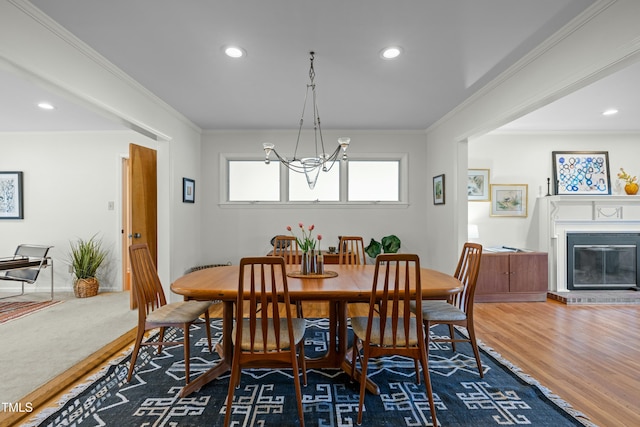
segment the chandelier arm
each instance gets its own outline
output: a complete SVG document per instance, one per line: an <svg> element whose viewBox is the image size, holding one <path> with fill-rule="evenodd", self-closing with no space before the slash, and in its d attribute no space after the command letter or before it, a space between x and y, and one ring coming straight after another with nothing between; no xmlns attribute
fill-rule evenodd
<svg viewBox="0 0 640 427"><path fill-rule="evenodd" d="M349 145L350 138L338 138L338 146L334 152L330 155L326 155L322 131L314 80L315 76L314 63L314 52L310 52L309 84L307 84L301 117L300 118L297 138L293 158L290 160L280 155L275 149L274 144L266 142L262 144L265 152L265 163L269 165L269 155L272 151L280 163L293 172L305 174L310 189L313 190L320 170L327 172L332 169L340 153L343 152L342 159L347 160L346 150ZM313 112L313 122L315 153L315 157L307 157L298 159L297 154L301 137L309 92L310 88L312 92ZM322 150L319 154L319 147Z"/></svg>
<svg viewBox="0 0 640 427"><path fill-rule="evenodd" d="M291 170L298 173L304 173L304 169L302 165L298 166L295 162L296 161L290 161L283 157L279 155L276 150L271 150L280 162L282 164L290 170Z"/></svg>
<svg viewBox="0 0 640 427"><path fill-rule="evenodd" d="M304 116L305 114L308 97L309 89L309 85L307 85L307 88L305 94L301 117L300 117L298 133L293 158L293 160L297 160L297 152L301 135L301 133L304 121Z"/></svg>
<svg viewBox="0 0 640 427"><path fill-rule="evenodd" d="M330 155L323 159L323 172L327 172L331 170L335 164L341 149L339 145L334 152ZM325 165L329 164L329 166L328 167Z"/></svg>

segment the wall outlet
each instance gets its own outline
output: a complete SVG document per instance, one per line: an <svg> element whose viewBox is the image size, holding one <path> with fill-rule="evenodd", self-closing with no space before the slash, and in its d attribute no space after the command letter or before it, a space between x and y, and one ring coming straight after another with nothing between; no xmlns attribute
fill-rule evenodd
<svg viewBox="0 0 640 427"><path fill-rule="evenodd" d="M113 201L109 201L108 204L108 210L113 211L115 207L115 202Z"/></svg>

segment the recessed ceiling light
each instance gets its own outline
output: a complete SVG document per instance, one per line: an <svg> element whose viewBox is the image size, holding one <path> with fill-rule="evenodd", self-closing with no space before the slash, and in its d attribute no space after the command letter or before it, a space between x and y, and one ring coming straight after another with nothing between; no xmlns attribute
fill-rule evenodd
<svg viewBox="0 0 640 427"><path fill-rule="evenodd" d="M223 49L224 53L228 56L232 58L240 58L246 55L246 51L243 49L239 47L235 46L225 46Z"/></svg>
<svg viewBox="0 0 640 427"><path fill-rule="evenodd" d="M398 57L402 52L402 48L397 46L391 46L393 47L388 47L382 50L380 53L381 58L386 59L394 59Z"/></svg>
<svg viewBox="0 0 640 427"><path fill-rule="evenodd" d="M619 111L617 109L611 108L613 109L608 109L603 112L602 113L603 116L611 116L617 114Z"/></svg>
<svg viewBox="0 0 640 427"><path fill-rule="evenodd" d="M39 108L46 110L52 110L56 108L51 104L47 102L41 102L37 104Z"/></svg>

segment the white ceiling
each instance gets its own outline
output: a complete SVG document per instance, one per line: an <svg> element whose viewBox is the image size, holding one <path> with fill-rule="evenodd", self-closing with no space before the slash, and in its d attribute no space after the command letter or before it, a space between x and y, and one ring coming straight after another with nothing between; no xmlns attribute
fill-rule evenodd
<svg viewBox="0 0 640 427"><path fill-rule="evenodd" d="M288 129L297 127L308 79L309 51L314 50L318 103L324 129L425 129L587 8L594 0L461 0L451 1L325 0L320 2L275 0L212 1L128 0L31 0L38 8L203 129ZM625 81L640 74L640 66L632 66L505 127L513 129L581 130L613 126L639 129L638 114ZM18 72L0 69L0 131L96 129L117 128L121 126L83 108ZM399 59L387 62L379 57L379 51L387 45L400 45L405 51ZM223 55L222 46L235 43L248 51L246 58L233 60ZM35 110L34 104L48 96L58 108L50 113ZM622 112L612 120L603 121L598 112L613 104Z"/></svg>

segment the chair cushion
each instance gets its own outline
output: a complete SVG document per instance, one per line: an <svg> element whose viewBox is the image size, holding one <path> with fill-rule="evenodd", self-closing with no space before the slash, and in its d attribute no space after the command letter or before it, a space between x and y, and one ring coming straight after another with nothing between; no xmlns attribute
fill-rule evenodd
<svg viewBox="0 0 640 427"><path fill-rule="evenodd" d="M462 310L445 301L427 301L422 301L422 311L423 319L431 322L442 321L461 321L466 319L466 314Z"/></svg>
<svg viewBox="0 0 640 427"><path fill-rule="evenodd" d="M303 339L306 326L306 320L302 318L292 318L293 333L295 342L294 345L299 343ZM280 349L285 349L290 348L288 327L286 319L280 319ZM241 348L244 350L250 350L251 346L250 337L250 326L249 319L243 319L243 328ZM275 332L272 319L268 322L267 345L269 351L278 349L275 338ZM255 349L262 349L263 345L262 332L263 331L259 320L256 329L256 334L254 346ZM232 337L235 345L237 324L234 325Z"/></svg>
<svg viewBox="0 0 640 427"><path fill-rule="evenodd" d="M157 323L174 323L179 324L192 322L205 312L211 306L212 302L210 301L183 301L167 304L156 309L147 315L146 321L148 324Z"/></svg>
<svg viewBox="0 0 640 427"><path fill-rule="evenodd" d="M417 331L415 318L410 318L409 343L405 343L404 322L404 318L399 318L397 337L396 343L398 346L417 345ZM355 334L363 340L366 336L367 327L368 321L368 317L352 317L351 322L352 328ZM372 321L371 343L377 345L381 345L380 328L380 318L374 317ZM391 346L393 342L393 337L391 324L392 318L387 318L385 327L384 346Z"/></svg>

